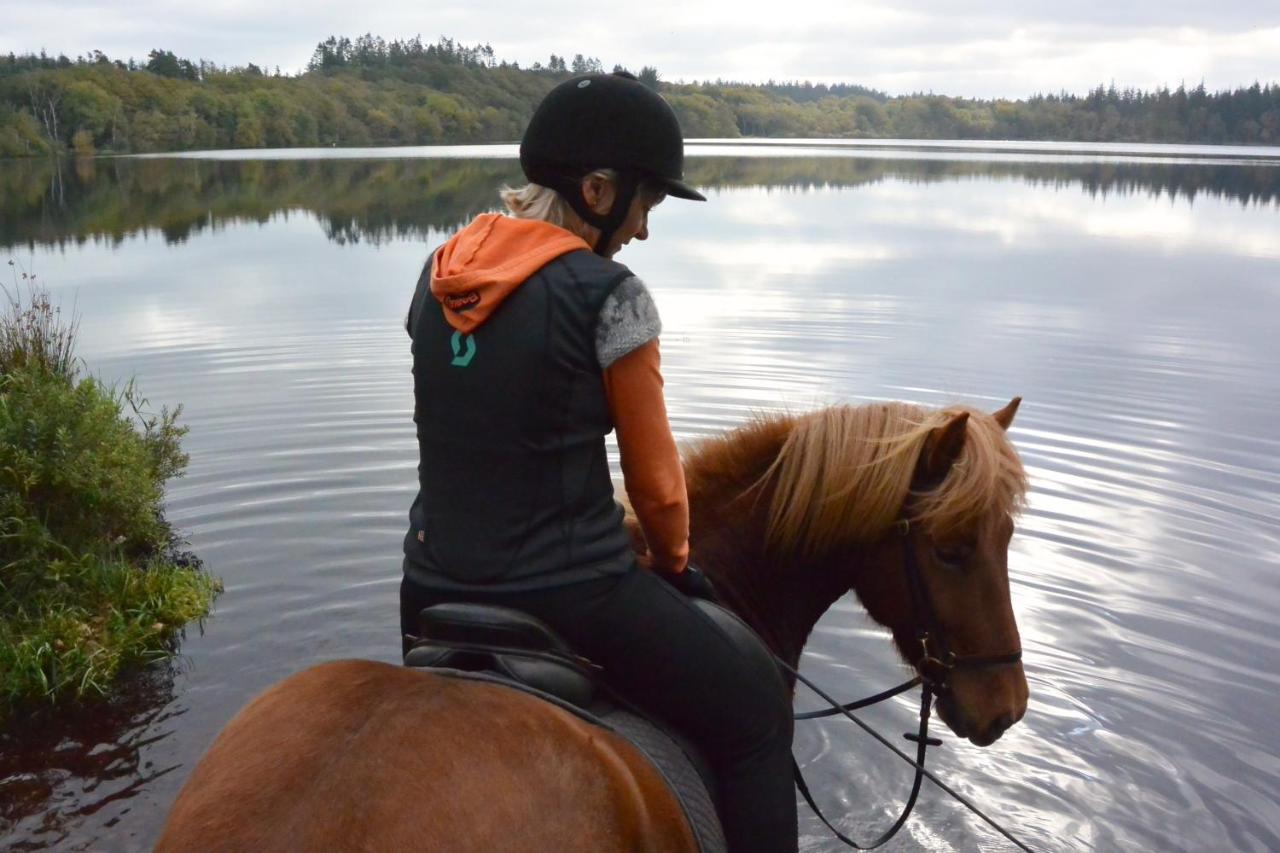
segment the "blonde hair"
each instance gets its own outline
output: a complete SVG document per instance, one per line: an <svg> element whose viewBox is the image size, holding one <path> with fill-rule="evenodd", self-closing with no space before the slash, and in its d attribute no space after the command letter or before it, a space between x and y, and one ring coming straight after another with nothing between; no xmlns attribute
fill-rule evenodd
<svg viewBox="0 0 1280 853"><path fill-rule="evenodd" d="M584 221L559 192L546 186L531 182L520 187L502 186L499 195L509 213L516 218L545 221L576 234L590 243L599 235L599 231ZM598 177L616 184L619 173L612 168L595 169L582 178ZM643 182L639 190L640 197L656 202L666 193Z"/></svg>
<svg viewBox="0 0 1280 853"><path fill-rule="evenodd" d="M969 413L963 449L941 483L930 491L916 494L912 520L936 536L963 529L988 513L1016 514L1024 503L1027 486L1025 471L1003 428L990 414L962 405L933 411L898 401L857 406L835 406L797 417L783 416L763 419L743 430L787 430L780 451L751 491L769 500L766 540L770 548L815 557L854 543L869 543L882 537L899 517L908 495L920 454L931 431L963 412ZM693 452L692 467L726 451L735 434L711 440Z"/></svg>
<svg viewBox="0 0 1280 853"><path fill-rule="evenodd" d="M598 235L598 231L583 221L561 194L546 186L532 182L520 187L503 186L498 194L511 215L517 218L544 221L565 229L590 242ZM610 169L599 169L592 172L587 177L594 175L613 181L617 179L617 171Z"/></svg>

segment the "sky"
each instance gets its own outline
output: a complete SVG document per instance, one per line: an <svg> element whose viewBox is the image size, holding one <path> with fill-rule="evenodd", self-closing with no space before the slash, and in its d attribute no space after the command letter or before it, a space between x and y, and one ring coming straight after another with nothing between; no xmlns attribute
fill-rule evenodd
<svg viewBox="0 0 1280 853"><path fill-rule="evenodd" d="M922 92L975 97L1024 97L1038 92L1084 92L1101 83L1142 89L1204 82L1211 90L1280 80L1280 0L992 0L902 0L898 3L735 0L635 0L609 3L560 0L420 0L416 2L328 0L131 0L0 0L0 51L86 54L97 48L113 58L144 57L155 47L173 51L181 57L296 72L304 67L316 44L328 36L373 33L388 39L421 36L427 42L444 35L466 44L491 43L498 58L529 65L554 53L571 58L577 53L634 69L651 64L665 80L800 80L857 83L895 94Z"/></svg>

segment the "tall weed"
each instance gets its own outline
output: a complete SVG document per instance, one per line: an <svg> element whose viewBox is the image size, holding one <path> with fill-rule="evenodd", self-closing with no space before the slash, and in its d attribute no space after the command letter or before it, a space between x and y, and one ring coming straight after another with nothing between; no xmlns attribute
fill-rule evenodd
<svg viewBox="0 0 1280 853"><path fill-rule="evenodd" d="M0 376L34 361L54 375L71 381L77 372L74 344L79 319L73 313L64 319L61 307L53 304L47 291L37 284L36 276L11 258L8 263L12 271L13 289L0 284L4 298L0 316Z"/></svg>

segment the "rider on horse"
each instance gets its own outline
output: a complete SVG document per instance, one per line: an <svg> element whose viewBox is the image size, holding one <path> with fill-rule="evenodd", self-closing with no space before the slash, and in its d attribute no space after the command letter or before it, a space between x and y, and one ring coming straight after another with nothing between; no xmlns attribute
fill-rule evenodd
<svg viewBox="0 0 1280 853"><path fill-rule="evenodd" d="M606 683L701 745L714 768L726 837L733 852L797 850L797 823L790 754L792 727L790 693L777 670L762 670L685 596L709 592L705 578L689 565L689 513L683 473L666 414L659 355L660 320L644 282L611 258L632 239L648 239L648 213L666 196L706 200L682 180L683 140L676 117L664 99L625 73L583 75L557 85L536 109L520 146L520 162L529 184L501 192L510 215L482 214L433 253L422 271L410 310L420 490L410 510L401 593L402 635L416 634L418 612L435 603L462 601L502 605L532 613L601 667ZM604 437L615 429L627 493L647 543L647 554L637 558L614 496Z"/></svg>

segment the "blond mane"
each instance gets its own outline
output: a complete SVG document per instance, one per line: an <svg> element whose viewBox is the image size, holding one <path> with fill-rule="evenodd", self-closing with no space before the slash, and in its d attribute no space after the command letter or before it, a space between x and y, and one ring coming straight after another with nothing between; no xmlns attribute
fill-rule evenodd
<svg viewBox="0 0 1280 853"><path fill-rule="evenodd" d="M920 453L930 432L961 412L970 413L965 444L960 456L939 486L915 497L914 520L935 536L957 531L990 513L1016 514L1022 507L1027 486L1024 469L1004 431L991 415L963 405L934 411L898 401L857 406L834 406L796 417L780 416L761 419L720 441L733 444L750 438L743 433L768 433L789 425L779 453L750 491L769 498L766 544L774 550L815 557L847 544L874 541L883 536L898 518L909 491ZM703 447L702 461L710 461Z"/></svg>

